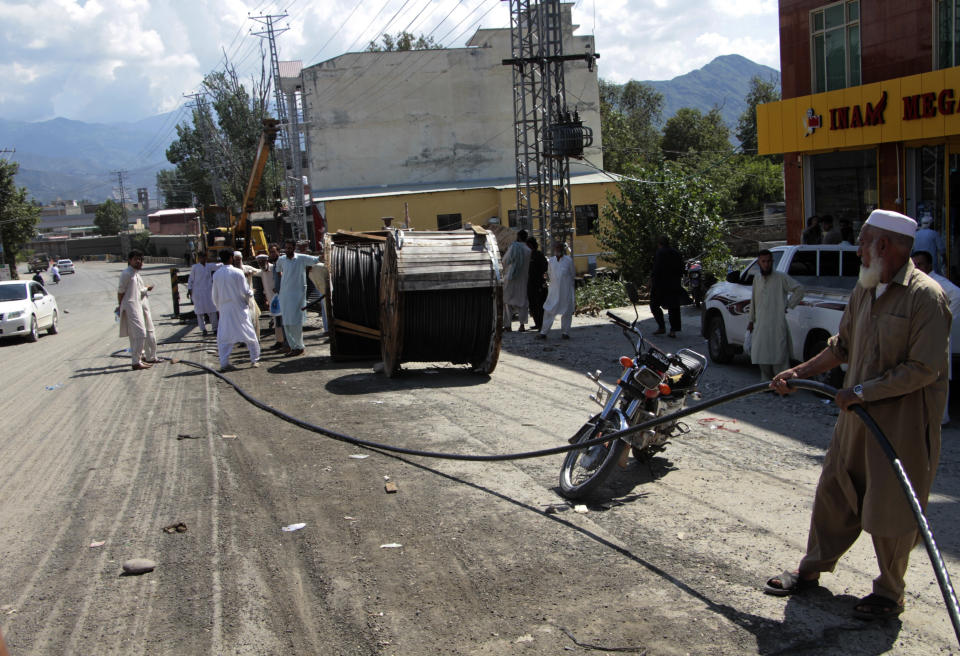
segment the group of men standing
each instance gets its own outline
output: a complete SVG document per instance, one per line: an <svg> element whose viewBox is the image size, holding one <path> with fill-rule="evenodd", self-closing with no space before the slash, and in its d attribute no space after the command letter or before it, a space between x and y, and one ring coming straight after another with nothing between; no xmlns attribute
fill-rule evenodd
<svg viewBox="0 0 960 656"><path fill-rule="evenodd" d="M320 262L318 257L296 252L296 241L286 240L283 256L276 244L270 244L269 253L257 255L259 269L244 265L239 251L221 250L218 262L208 262L206 252L199 253L188 277L188 294L193 301L198 326L204 336L208 335L207 323L217 336L218 354L222 371L235 370L228 360L236 344L241 343L247 346L252 367L258 366L261 352L259 340L259 311L251 284L253 274L261 276L268 305L277 310L270 312L275 321L277 342L272 349L282 349L287 357L301 356L305 351L301 329L306 318L307 276L311 267ZM121 273L118 291L120 336L129 338L133 370L149 369L157 360L154 328L150 313L148 294L154 287L145 285L140 274L143 263L143 253L133 249L128 256L128 267Z"/></svg>
<svg viewBox="0 0 960 656"><path fill-rule="evenodd" d="M565 244L559 240L555 245L555 255L548 259L539 251L537 241L524 230L519 230L515 241L508 248L501 261L504 281L503 296L504 331L511 332L513 313L518 314L519 332L525 332L528 313L532 315L538 339L545 339L558 314L561 318L561 337L568 340L575 304L574 295L575 271L572 259L566 252Z"/></svg>

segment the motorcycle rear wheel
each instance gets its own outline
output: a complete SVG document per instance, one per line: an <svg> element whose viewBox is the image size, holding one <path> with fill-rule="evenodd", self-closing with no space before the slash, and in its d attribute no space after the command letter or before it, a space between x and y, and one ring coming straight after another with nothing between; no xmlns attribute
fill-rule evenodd
<svg viewBox="0 0 960 656"><path fill-rule="evenodd" d="M619 439L615 439L586 449L580 449L568 452L561 467L560 478L560 492L566 499L577 500L591 497L602 487L628 447L627 443ZM572 443L580 443L600 437L604 434L614 432L618 429L617 424L608 420L601 420L598 414L580 428ZM589 453L600 461L594 468L586 468L583 463Z"/></svg>

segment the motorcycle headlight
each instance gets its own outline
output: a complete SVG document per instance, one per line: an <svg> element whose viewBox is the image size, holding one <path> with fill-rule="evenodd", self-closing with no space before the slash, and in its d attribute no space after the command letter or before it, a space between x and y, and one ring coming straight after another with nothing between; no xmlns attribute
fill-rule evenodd
<svg viewBox="0 0 960 656"><path fill-rule="evenodd" d="M20 310L22 311L14 311L7 314L7 318L10 319L15 319L21 317L24 313L24 311Z"/></svg>

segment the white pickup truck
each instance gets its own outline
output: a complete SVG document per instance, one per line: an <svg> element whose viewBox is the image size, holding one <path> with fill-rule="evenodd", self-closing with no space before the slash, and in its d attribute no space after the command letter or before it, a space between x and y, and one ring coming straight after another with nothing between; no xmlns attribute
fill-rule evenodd
<svg viewBox="0 0 960 656"><path fill-rule="evenodd" d="M794 245L771 248L774 269L787 274L805 287L805 294L801 304L787 313L787 321L791 337L791 357L793 361L805 361L824 348L829 337L838 331L840 319L858 279L860 262L854 245ZM726 363L743 350L743 342L749 319L753 277L760 274L755 258L744 270L730 272L726 281L715 284L706 293L702 318L702 334L708 341L708 352L713 362ZM960 321L956 317L952 326L952 345L954 359L960 351ZM838 368L819 378L836 387L842 383L842 371Z"/></svg>

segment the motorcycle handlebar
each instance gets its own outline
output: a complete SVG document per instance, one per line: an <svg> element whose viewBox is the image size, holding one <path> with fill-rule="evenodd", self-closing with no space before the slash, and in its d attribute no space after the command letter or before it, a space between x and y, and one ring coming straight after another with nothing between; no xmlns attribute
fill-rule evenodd
<svg viewBox="0 0 960 656"><path fill-rule="evenodd" d="M606 315L610 318L616 323L623 327L632 329L632 325L627 321L615 314L607 310Z"/></svg>

